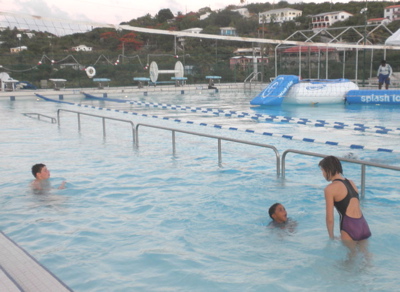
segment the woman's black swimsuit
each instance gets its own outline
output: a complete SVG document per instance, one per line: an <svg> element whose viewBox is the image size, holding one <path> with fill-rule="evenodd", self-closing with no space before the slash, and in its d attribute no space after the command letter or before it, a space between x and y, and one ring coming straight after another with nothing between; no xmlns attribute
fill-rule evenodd
<svg viewBox="0 0 400 292"><path fill-rule="evenodd" d="M351 184L349 180L345 179L344 180L340 179L336 179L333 181L341 181L346 187L348 192L345 198L340 201L334 203L334 205L340 215L340 230L342 230L349 234L349 235L354 241L358 241L369 238L371 234L368 224L362 214L361 218L353 218L346 215L346 211L351 199L356 197L359 201L359 195L356 191Z"/></svg>

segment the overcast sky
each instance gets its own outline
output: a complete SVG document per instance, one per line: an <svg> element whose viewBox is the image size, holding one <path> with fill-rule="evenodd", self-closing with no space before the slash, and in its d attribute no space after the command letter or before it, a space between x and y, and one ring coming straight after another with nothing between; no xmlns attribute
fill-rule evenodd
<svg viewBox="0 0 400 292"><path fill-rule="evenodd" d="M200 8L209 7L213 10L222 9L229 5L240 5L240 0L0 0L0 6L2 11L11 12L16 12L33 15L74 20L91 21L114 24L140 17L150 13L153 17L159 10L169 8L175 16L179 12L185 13L193 11L197 12ZM329 0L286 0L290 3L307 2L324 2ZM268 1L253 1L249 0L244 3L264 3ZM348 2L343 0L333 2Z"/></svg>

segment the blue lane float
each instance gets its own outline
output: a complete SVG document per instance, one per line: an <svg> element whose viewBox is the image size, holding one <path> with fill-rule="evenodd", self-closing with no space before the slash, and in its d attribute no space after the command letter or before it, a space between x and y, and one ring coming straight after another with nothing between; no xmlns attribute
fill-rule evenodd
<svg viewBox="0 0 400 292"><path fill-rule="evenodd" d="M400 105L400 90L349 90L346 95L346 102L349 104L359 104L372 105L376 104L385 105L385 104L390 105Z"/></svg>

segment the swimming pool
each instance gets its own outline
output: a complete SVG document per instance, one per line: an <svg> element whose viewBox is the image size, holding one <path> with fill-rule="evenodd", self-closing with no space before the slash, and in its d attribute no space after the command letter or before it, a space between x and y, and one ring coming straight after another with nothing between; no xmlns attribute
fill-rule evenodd
<svg viewBox="0 0 400 292"><path fill-rule="evenodd" d="M154 129L140 129L140 148L133 147L130 126L115 122L107 122L107 137L103 140L101 123L98 119L82 116L82 131L78 132L75 114L62 113L60 126L22 116L26 112L35 112L56 116L57 109L71 109L148 123L208 133L274 145L280 152L292 148L342 156L351 152L361 159L398 165L398 137L346 130L307 126L283 122L266 122L247 118L225 116L208 113L84 99L80 95L64 100L93 106L121 110L117 112L42 101L33 97L0 102L2 133L1 138L2 170L0 223L2 230L31 254L75 291L310 291L353 291L368 290L391 291L400 284L398 279L399 201L398 172L368 168L366 199L362 202L364 214L370 224L372 232L369 249L373 256L367 265L360 259L353 263L346 263L347 251L338 241L329 242L325 228L323 189L326 184L317 166L318 158L290 154L285 179L276 176L273 154L269 150L224 142L222 165L218 164L216 142L206 138L177 134L176 155L172 154L170 133ZM248 112L261 114L357 123L361 121L395 128L399 119L398 108L334 107L284 107L268 109L250 108L247 98L239 93L219 94L158 94L140 95L112 94L111 98L126 98L131 100ZM53 191L42 196L33 195L28 186L31 180L30 166L38 162L46 163L52 173L51 183L56 186L64 179L68 181L67 189ZM265 227L269 222L266 209L277 201L282 202L299 225L294 233L276 232ZM318 138L322 140L337 139L346 144L368 144L368 148L383 147L396 149L393 153L354 149L246 132L245 129ZM359 167L345 163L345 175L360 183ZM335 221L335 233L339 229Z"/></svg>

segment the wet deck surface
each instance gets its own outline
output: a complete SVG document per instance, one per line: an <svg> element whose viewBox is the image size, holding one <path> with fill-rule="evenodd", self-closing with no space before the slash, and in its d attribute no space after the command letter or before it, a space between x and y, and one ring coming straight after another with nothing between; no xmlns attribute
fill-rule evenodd
<svg viewBox="0 0 400 292"><path fill-rule="evenodd" d="M73 291L60 280L38 262L30 255L13 241L2 232L0 232L0 291L8 291L45 292L54 292Z"/></svg>

